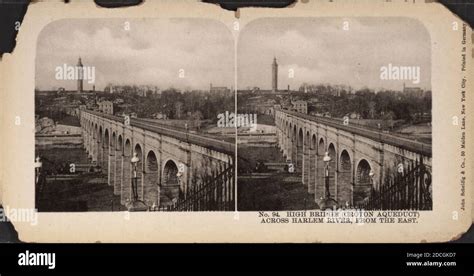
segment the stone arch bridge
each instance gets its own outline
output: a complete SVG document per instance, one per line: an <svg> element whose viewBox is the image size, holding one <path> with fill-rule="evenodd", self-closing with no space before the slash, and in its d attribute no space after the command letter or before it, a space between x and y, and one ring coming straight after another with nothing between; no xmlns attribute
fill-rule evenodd
<svg viewBox="0 0 474 276"><path fill-rule="evenodd" d="M170 207L177 202L196 201L187 203L186 210L211 210L202 204L204 199L214 198L219 200L218 205L213 205L212 210L234 210L235 187L234 183L235 177L226 173L225 178L220 176L225 172L233 171L233 164L235 148L234 144L166 127L140 119L132 118L128 123L121 117L82 109L80 113L80 121L83 132L84 146L92 162L98 165L107 176L109 185L113 186L115 195L120 195L122 204L132 200L132 176L137 178L137 188L139 199L149 206ZM135 153L139 159L135 176L131 159Z"/></svg>
<svg viewBox="0 0 474 276"><path fill-rule="evenodd" d="M332 158L329 164L329 190L331 195L340 205L353 206L362 203L368 196L373 189L378 189L388 176L414 167L411 164L423 162L424 166L431 171L431 145L425 144L408 139L350 124L345 125L339 120L308 115L281 109L275 111L275 119L277 130L278 145L289 163L302 175L302 183L306 185L309 193L314 193L316 203L320 204L325 196L326 164L323 159L326 153Z"/></svg>

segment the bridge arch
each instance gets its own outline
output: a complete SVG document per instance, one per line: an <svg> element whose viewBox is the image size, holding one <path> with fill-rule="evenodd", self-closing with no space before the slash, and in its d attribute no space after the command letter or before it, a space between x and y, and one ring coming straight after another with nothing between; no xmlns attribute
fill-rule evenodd
<svg viewBox="0 0 474 276"><path fill-rule="evenodd" d="M330 157L334 160L336 157L336 147L334 143L329 141L327 150Z"/></svg>
<svg viewBox="0 0 474 276"><path fill-rule="evenodd" d="M343 149L340 154L339 159L338 178L337 176L338 186L338 193L339 202L342 206L346 204L352 205L352 196L351 192L352 184L352 158L347 150Z"/></svg>
<svg viewBox="0 0 474 276"><path fill-rule="evenodd" d="M325 184L324 173L324 163L323 158L325 154L325 141L323 137L320 137L317 145L316 154L316 166L315 173L316 177L315 198L318 199L322 198L324 195Z"/></svg>
<svg viewBox="0 0 474 276"><path fill-rule="evenodd" d="M297 142L296 155L296 164L297 166L300 170L300 172L303 165L303 154L304 140L304 136L303 129L301 128L298 129L298 134L296 142Z"/></svg>
<svg viewBox="0 0 474 276"><path fill-rule="evenodd" d="M316 173L317 151L316 153L317 145L317 139L315 134L309 131L309 135L307 139L307 149L308 147L307 153L308 151L307 166L305 163L305 170L308 174L307 185L308 183L308 193L313 194L315 190L316 180Z"/></svg>
<svg viewBox="0 0 474 276"><path fill-rule="evenodd" d="M180 187L178 175L178 166L176 162L172 159L168 159L164 164L163 168L162 177L162 183L160 191L160 201L162 206L166 206L172 204L173 200L177 200L178 198L182 198L184 195Z"/></svg>
<svg viewBox="0 0 474 276"><path fill-rule="evenodd" d="M117 188L120 187L116 184L117 180L117 173L118 169L117 167L121 157L117 155L116 147L117 141L116 132L112 130L111 139L110 137L109 146L109 167L108 176L109 174L108 181L109 185L113 186L114 188L114 194L118 194L119 189Z"/></svg>
<svg viewBox="0 0 474 276"><path fill-rule="evenodd" d="M322 154L324 157L324 154L326 150L326 143L325 138L320 136L319 138L318 145L318 154Z"/></svg>
<svg viewBox="0 0 474 276"><path fill-rule="evenodd" d="M121 186L121 202L122 204L126 202L127 200L131 200L132 199L131 190L131 157L132 148L130 139L126 138L123 148L123 158L122 162L123 168L123 182Z"/></svg>
<svg viewBox="0 0 474 276"><path fill-rule="evenodd" d="M284 124L282 129L283 134L282 141L283 155L286 160L290 159L291 157L290 151L291 151L290 147L291 143L290 132L290 126L288 121L286 120L285 119Z"/></svg>
<svg viewBox="0 0 474 276"><path fill-rule="evenodd" d="M351 161L354 161L355 159L353 155L353 151L350 148L350 147L343 145L339 145L339 159L340 157L344 151L345 153L343 154L348 154L350 158Z"/></svg>
<svg viewBox="0 0 474 276"><path fill-rule="evenodd" d="M110 160L109 151L109 142L110 144L109 130L106 128L104 132L104 137L102 145L102 172L108 175L109 164ZM107 182L110 183L110 181Z"/></svg>
<svg viewBox="0 0 474 276"><path fill-rule="evenodd" d="M121 134L119 134L117 140L116 146L116 150L121 152L121 153L123 152L123 148L124 144L123 143L123 139Z"/></svg>
<svg viewBox="0 0 474 276"><path fill-rule="evenodd" d="M134 154L136 153L139 160L136 166L137 189L138 197L142 199L143 201L143 162L144 164L143 157L143 151L141 145L138 143L136 143L134 149Z"/></svg>
<svg viewBox="0 0 474 276"><path fill-rule="evenodd" d="M337 165L338 167L337 159L338 159L336 147L334 143L330 142L328 146L327 152L331 159L329 163L329 176L330 174L329 181L329 187L331 195L332 196L337 198L337 172L338 170Z"/></svg>
<svg viewBox="0 0 474 276"><path fill-rule="evenodd" d="M109 130L106 128L105 127L104 136L104 147L108 147L110 142Z"/></svg>
<svg viewBox="0 0 474 276"><path fill-rule="evenodd" d="M116 149L117 137L116 133L114 130L112 133L112 136L109 144L111 148L115 150Z"/></svg>
<svg viewBox="0 0 474 276"><path fill-rule="evenodd" d="M298 136L296 124L294 124L292 129L291 132L291 138L292 144L291 142L292 151L291 149L292 154L291 155L291 159L293 163L295 166L296 167L298 166L297 161L297 151L298 141L297 143Z"/></svg>
<svg viewBox="0 0 474 276"><path fill-rule="evenodd" d="M103 168L101 169L105 169L103 167L103 138L104 140L103 135L104 135L103 130L101 125L98 125L97 145L97 164Z"/></svg>
<svg viewBox="0 0 474 276"><path fill-rule="evenodd" d="M113 132L111 128L107 127L104 127L104 134L106 131L109 135L109 139L110 139L112 135L112 131ZM107 141L110 142L110 141L111 140Z"/></svg>
<svg viewBox="0 0 474 276"><path fill-rule="evenodd" d="M118 134L116 138L115 140L114 138L114 145L112 145L114 150L115 157L114 190L114 194L118 195L122 194L121 193L123 182L123 169L124 163L123 165L124 160L123 153L123 140L122 135ZM116 135L115 131L113 135Z"/></svg>
<svg viewBox="0 0 474 276"><path fill-rule="evenodd" d="M124 148L124 155L128 157L130 157L132 153L132 150L131 141L128 137L125 141ZM130 163L130 160L126 160L129 161Z"/></svg>
<svg viewBox="0 0 474 276"><path fill-rule="evenodd" d="M353 201L356 206L364 202L368 197L372 188L373 183L370 174L372 168L369 162L365 159L361 159L358 163L356 171L356 175L355 180L353 196Z"/></svg>
<svg viewBox="0 0 474 276"><path fill-rule="evenodd" d="M149 150L146 156L145 164L144 193L144 202L149 206L155 205L159 205L158 196L159 198L159 167L158 160L157 156L153 150Z"/></svg>
<svg viewBox="0 0 474 276"><path fill-rule="evenodd" d="M98 133L98 127L96 122L94 125L93 138L96 139L97 139Z"/></svg>
<svg viewBox="0 0 474 276"><path fill-rule="evenodd" d="M304 185L308 185L309 181L309 177L310 157L310 153L311 155L310 148L311 141L310 136L310 131L306 130L303 141L302 150L302 154L303 160L302 164L303 170L302 169L303 174L302 175L302 181Z"/></svg>

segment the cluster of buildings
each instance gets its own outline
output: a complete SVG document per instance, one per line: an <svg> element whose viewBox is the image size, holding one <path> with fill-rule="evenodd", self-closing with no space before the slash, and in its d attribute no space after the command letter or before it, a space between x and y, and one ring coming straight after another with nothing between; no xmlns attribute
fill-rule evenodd
<svg viewBox="0 0 474 276"><path fill-rule="evenodd" d="M425 96L426 93L430 93L430 91L425 91L419 87L407 87L404 82L403 87L403 92L405 93L409 93L417 97L421 97Z"/></svg>
<svg viewBox="0 0 474 276"><path fill-rule="evenodd" d="M210 90L209 88L210 93L215 94L228 95L231 91L232 90L227 87L223 86L213 86L211 82L210 85Z"/></svg>
<svg viewBox="0 0 474 276"><path fill-rule="evenodd" d="M108 85L104 90L105 93L116 94L122 94L126 92L130 92L138 95L142 97L145 97L149 95L158 95L162 92L156 86L144 85L132 85L134 86L126 85Z"/></svg>
<svg viewBox="0 0 474 276"><path fill-rule="evenodd" d="M297 100L297 101L292 102L292 109L297 112L300 113L307 114L308 112L308 103L305 101L301 100Z"/></svg>
<svg viewBox="0 0 474 276"><path fill-rule="evenodd" d="M113 115L114 113L114 106L113 102L109 101L102 101L98 103L99 111L105 113L105 114L109 114Z"/></svg>

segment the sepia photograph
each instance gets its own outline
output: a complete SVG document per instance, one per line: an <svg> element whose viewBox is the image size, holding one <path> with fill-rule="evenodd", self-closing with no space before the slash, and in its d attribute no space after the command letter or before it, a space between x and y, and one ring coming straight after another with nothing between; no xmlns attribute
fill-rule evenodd
<svg viewBox="0 0 474 276"><path fill-rule="evenodd" d="M250 22L241 32L238 45L238 114L250 114L249 126L238 129L238 211L324 210L349 209L374 210L432 210L432 150L431 46L429 34L421 22L407 18L353 18L263 18Z"/></svg>
<svg viewBox="0 0 474 276"><path fill-rule="evenodd" d="M235 179L234 168L235 146L235 128L219 124L219 120L226 112L234 110L234 60L233 56L234 46L232 35L221 22L204 19L68 19L52 22L43 29L37 43L35 96L35 201L38 212L138 211L235 211Z"/></svg>
<svg viewBox="0 0 474 276"><path fill-rule="evenodd" d="M16 232L18 241L41 243L326 243L437 243L458 241L472 224L472 142L470 114L473 65L470 55L474 39L471 27L440 4L397 1L376 4L320 0L299 2L280 9L250 7L232 10L228 6L193 1L149 2L122 8L110 8L80 1L67 4L47 2L33 3L16 29L15 50L0 59L1 128L6 131L1 143L0 214ZM173 246L159 252L175 256L182 250ZM32 251L22 251L21 263L28 265ZM408 261L418 258L416 252L400 252Z"/></svg>

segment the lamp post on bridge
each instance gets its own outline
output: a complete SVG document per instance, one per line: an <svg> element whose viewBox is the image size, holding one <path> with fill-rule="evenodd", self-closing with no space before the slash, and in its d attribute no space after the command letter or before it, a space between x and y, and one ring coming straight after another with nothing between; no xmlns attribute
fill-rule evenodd
<svg viewBox="0 0 474 276"><path fill-rule="evenodd" d="M34 165L36 174L35 177L35 184L38 184L39 182L40 175L42 166L42 163L39 156L35 159L35 161Z"/></svg>
<svg viewBox="0 0 474 276"><path fill-rule="evenodd" d="M138 182L137 167L140 160L136 152L135 151L131 160L131 164L133 169L131 181L132 197L131 201L129 201L126 205L128 211L146 211L149 209L147 205L142 201L138 199L138 187L137 189Z"/></svg>
<svg viewBox="0 0 474 276"><path fill-rule="evenodd" d="M375 172L371 169L369 173L370 183L371 184L371 188L376 189L374 180Z"/></svg>
<svg viewBox="0 0 474 276"><path fill-rule="evenodd" d="M331 197L329 186L330 174L330 169L329 164L332 159L329 155L327 151L326 151L322 161L324 161L326 165L325 170L325 197L321 202L321 206L319 207L323 210L332 209L337 209L338 205L337 201Z"/></svg>
<svg viewBox="0 0 474 276"><path fill-rule="evenodd" d="M181 199L185 199L185 194L184 187L182 187L183 183L182 180L183 174L179 169L178 172L176 175L178 182L179 190L178 199L183 200Z"/></svg>
<svg viewBox="0 0 474 276"><path fill-rule="evenodd" d="M34 165L35 169L35 192L36 190L35 203L37 207L41 197L44 184L44 179L41 173L42 163L39 156L35 159Z"/></svg>
<svg viewBox="0 0 474 276"><path fill-rule="evenodd" d="M137 166L139 161L140 161L137 155L138 154L134 152L133 156L131 160L131 163L133 167L132 185L133 201L137 201L138 199L137 183L138 179L137 174Z"/></svg>
<svg viewBox="0 0 474 276"><path fill-rule="evenodd" d="M376 191L379 190L378 187L376 187L374 179L375 175L374 169L373 171L372 168L369 172L370 185L370 189L368 195L366 193L366 198L368 198L372 195L370 194L375 194Z"/></svg>

